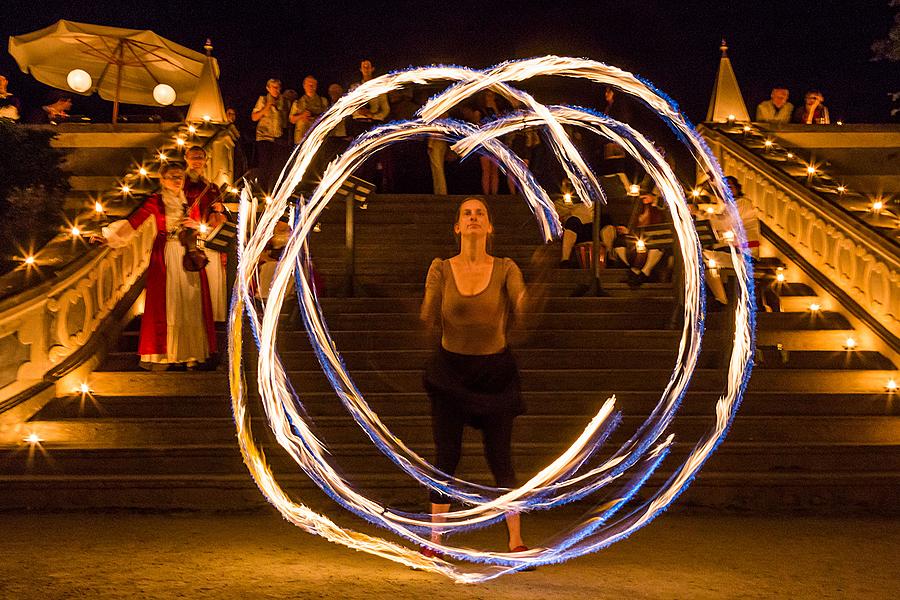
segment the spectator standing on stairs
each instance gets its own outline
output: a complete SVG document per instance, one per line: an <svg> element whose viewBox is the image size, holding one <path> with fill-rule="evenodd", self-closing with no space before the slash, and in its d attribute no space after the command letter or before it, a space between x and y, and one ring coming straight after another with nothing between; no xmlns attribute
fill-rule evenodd
<svg viewBox="0 0 900 600"><path fill-rule="evenodd" d="M283 143L282 137L286 126L286 114L289 107L281 93L282 87L281 81L277 79L268 79L266 86L267 93L258 99L251 113L251 118L256 124L256 159L259 172L258 182L266 193L270 192L284 163L281 150Z"/></svg>
<svg viewBox="0 0 900 600"><path fill-rule="evenodd" d="M370 129L383 123L390 113L390 107L386 93L382 94L371 99L362 107L352 114L350 135L357 136ZM373 62L368 59L363 59L360 63L361 80L348 87L351 92L374 78L375 68Z"/></svg>
<svg viewBox="0 0 900 600"><path fill-rule="evenodd" d="M525 412L516 362L507 344L507 327L511 312L515 315L521 313L525 303L525 284L520 270L511 259L491 256L488 252L493 226L487 205L479 198L468 198L459 207L453 230L460 244L460 253L447 260L435 258L427 274L421 320L432 331L440 324L441 338L440 346L427 365L423 381L431 402L437 469L449 476L453 475L460 459L464 426L469 425L482 430L485 455L498 487L509 488L517 486L510 452L514 418ZM509 536L508 545L511 552L527 551L521 536L519 514L507 513L506 520ZM431 492L432 521L439 524L450 507L450 498L436 491ZM431 536L433 542L441 543L441 531L434 529ZM429 557L437 554L428 547L421 551Z"/></svg>
<svg viewBox="0 0 900 600"><path fill-rule="evenodd" d="M293 144L301 143L306 133L318 117L328 109L328 102L325 98L317 94L317 80L311 75L307 75L303 81L303 95L293 102L290 107L289 120L294 126Z"/></svg>
<svg viewBox="0 0 900 600"><path fill-rule="evenodd" d="M370 99L367 103L352 114L347 124L351 138L356 137L384 123L390 112L390 106L386 94L381 94ZM380 190L384 192L384 184L382 180L383 170L382 157L375 157L366 161L358 167L357 172L358 177L376 184ZM374 78L375 70L373 62L369 59L362 59L359 66L361 77L360 81L351 84L349 88L350 93Z"/></svg>

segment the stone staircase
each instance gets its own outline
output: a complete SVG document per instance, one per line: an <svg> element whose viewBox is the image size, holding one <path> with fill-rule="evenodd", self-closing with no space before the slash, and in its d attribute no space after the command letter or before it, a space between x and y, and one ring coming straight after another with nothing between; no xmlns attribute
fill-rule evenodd
<svg viewBox="0 0 900 600"><path fill-rule="evenodd" d="M732 431L676 506L758 511L889 512L900 508L900 403L884 384L898 374L890 359L864 346L850 352L841 348L848 336L859 337L843 314L805 309L815 299L806 285L786 283L781 286L782 313L758 313L757 365ZM243 465L235 440L225 371L145 373L136 367L137 323L132 323L89 381L91 395L62 390L27 423L45 442L0 448L0 507L248 508L265 504ZM680 333L669 328L674 302L670 283L649 283L634 291L620 282L625 272L611 267L601 277L609 297L571 297L587 281L583 270L555 270L535 289L547 297L532 329L513 334L529 414L519 418L514 436L515 461L521 478L537 471L570 443L605 399L615 393L624 420L607 445L625 440L652 410L671 372ZM421 370L432 344L419 328L417 316L426 269L434 256L450 256L454 248L450 225L460 197L378 196L356 213L356 298L337 297L343 282L344 207L336 203L326 211L310 246L326 288L321 302L329 329L360 389L391 430L424 457L432 456L429 404L421 388ZM346 414L328 384L288 303L284 308L279 343L285 365L336 465L350 480L376 498L401 506L424 505L426 494L377 452ZM660 484L713 422L714 406L723 385L728 313L710 313L698 370L673 427L677 447L645 488ZM534 222L521 200L500 196L491 201L496 231L494 253L514 258L532 282L538 273L529 264L539 240ZM280 481L307 503L322 496L271 438L254 401L254 428ZM490 482L477 433L469 430L459 475L478 482ZM256 365L248 355L251 390Z"/></svg>

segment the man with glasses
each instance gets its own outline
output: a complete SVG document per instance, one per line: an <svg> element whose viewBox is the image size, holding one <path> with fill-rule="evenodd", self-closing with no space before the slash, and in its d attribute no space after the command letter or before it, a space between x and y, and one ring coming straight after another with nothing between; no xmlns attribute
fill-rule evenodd
<svg viewBox="0 0 900 600"><path fill-rule="evenodd" d="M193 146L186 151L185 158L188 167L184 187L184 191L189 210L189 216L201 224L201 237L208 235L214 231L226 221L221 190L216 184L208 180L206 176L207 152L200 146ZM227 312L225 267L226 255L209 249L204 249L209 261L206 270L210 291L214 321L225 322Z"/></svg>
<svg viewBox="0 0 900 600"><path fill-rule="evenodd" d="M282 87L281 81L277 79L269 79L266 86L267 93L258 99L251 114L251 120L257 123L256 132L256 146L257 164L259 171L258 181L266 192L270 192L277 176L283 166L282 155L287 153L281 151L281 139L285 129L287 107L281 93Z"/></svg>

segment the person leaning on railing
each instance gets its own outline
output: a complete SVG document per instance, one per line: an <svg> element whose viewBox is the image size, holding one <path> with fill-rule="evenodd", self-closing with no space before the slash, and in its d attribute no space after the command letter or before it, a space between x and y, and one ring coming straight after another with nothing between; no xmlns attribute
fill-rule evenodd
<svg viewBox="0 0 900 600"><path fill-rule="evenodd" d="M770 99L762 102L757 106L755 121L776 124L790 123L794 111L794 107L792 103L788 101L789 95L789 90L784 87L774 87L771 92Z"/></svg>
<svg viewBox="0 0 900 600"><path fill-rule="evenodd" d="M803 106L797 108L793 117L793 122L801 124L830 124L830 117L828 109L824 104L824 96L819 90L812 90L806 93Z"/></svg>

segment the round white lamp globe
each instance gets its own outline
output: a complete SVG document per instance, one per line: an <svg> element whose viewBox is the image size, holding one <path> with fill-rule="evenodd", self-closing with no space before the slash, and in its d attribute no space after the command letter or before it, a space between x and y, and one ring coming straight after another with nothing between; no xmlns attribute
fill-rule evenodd
<svg viewBox="0 0 900 600"><path fill-rule="evenodd" d="M160 105L170 105L176 100L176 92L172 87L166 84L160 83L153 88L153 97Z"/></svg>
<svg viewBox="0 0 900 600"><path fill-rule="evenodd" d="M67 74L67 83L71 89L79 93L87 92L92 86L92 79L89 73L81 69L74 69Z"/></svg>

